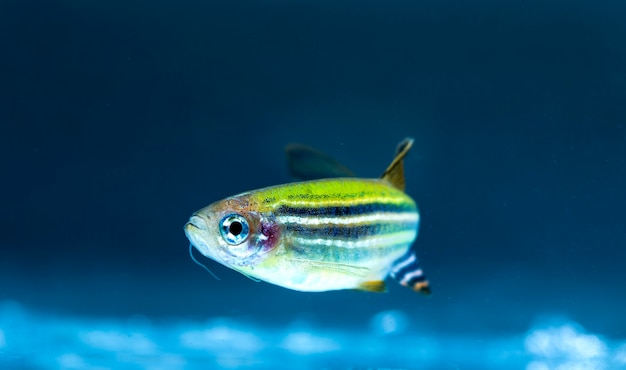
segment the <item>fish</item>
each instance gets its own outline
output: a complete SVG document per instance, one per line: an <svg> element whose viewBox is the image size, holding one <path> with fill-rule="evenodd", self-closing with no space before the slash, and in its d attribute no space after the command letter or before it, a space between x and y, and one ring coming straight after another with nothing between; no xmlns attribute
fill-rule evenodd
<svg viewBox="0 0 626 370"><path fill-rule="evenodd" d="M315 292L350 289L372 292L387 292L385 280L390 276L402 285L422 294L431 294L430 285L423 271L414 246L418 233L420 217L416 202L405 193L404 160L415 140L406 138L398 144L392 162L379 178L358 178L351 171L328 155L301 144L289 144L286 149L290 175L302 180L241 193L213 203L193 213L183 228L192 246L204 256L253 279L298 291Z"/></svg>

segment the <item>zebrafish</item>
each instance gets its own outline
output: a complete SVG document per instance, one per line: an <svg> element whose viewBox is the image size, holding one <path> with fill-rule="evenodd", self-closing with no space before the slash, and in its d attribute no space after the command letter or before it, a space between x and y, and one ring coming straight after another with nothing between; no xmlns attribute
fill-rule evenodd
<svg viewBox="0 0 626 370"><path fill-rule="evenodd" d="M430 294L430 288L412 244L418 235L419 215L416 203L404 191L405 185L403 161L414 140L408 137L398 145L394 159L379 179L355 178L351 171L326 155L303 145L296 144L287 147L288 166L292 175L310 180L279 185L242 193L214 203L194 213L184 227L187 238L201 254L249 277L294 290L312 292L346 289L357 289L376 292L386 292L385 280L388 275L394 277L400 284L422 293Z"/></svg>

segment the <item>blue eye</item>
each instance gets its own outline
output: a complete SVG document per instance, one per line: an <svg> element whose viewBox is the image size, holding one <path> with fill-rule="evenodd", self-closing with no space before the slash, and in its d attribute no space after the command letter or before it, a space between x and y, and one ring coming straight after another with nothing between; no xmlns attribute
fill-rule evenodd
<svg viewBox="0 0 626 370"><path fill-rule="evenodd" d="M228 244L232 245L236 245L240 244L245 241L248 237L249 233L249 226L247 220L242 216L238 214L231 214L226 216L221 220L220 225L220 231L223 238Z"/></svg>

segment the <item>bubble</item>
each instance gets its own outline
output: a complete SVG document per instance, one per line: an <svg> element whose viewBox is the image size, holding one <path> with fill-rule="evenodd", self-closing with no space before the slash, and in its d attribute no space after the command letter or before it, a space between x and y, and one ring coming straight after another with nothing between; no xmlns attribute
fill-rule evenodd
<svg viewBox="0 0 626 370"><path fill-rule="evenodd" d="M403 312L396 310L390 310L381 312L376 315L371 319L370 324L374 332L379 335L399 334L405 331L407 327L408 320L406 316Z"/></svg>

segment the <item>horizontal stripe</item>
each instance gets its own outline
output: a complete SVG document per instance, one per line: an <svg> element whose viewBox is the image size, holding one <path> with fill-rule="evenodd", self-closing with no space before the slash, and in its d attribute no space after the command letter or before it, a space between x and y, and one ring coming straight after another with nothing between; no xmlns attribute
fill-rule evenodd
<svg viewBox="0 0 626 370"><path fill-rule="evenodd" d="M365 188L352 192L342 191L338 192L324 191L318 193L308 192L292 193L283 198L292 201L314 201L340 199L368 199L385 197L389 197L388 192L383 192L381 188L370 189ZM321 181L319 182L311 182L310 184L317 187L317 189L309 188L311 190L320 190L325 189L330 182L328 181ZM340 186L343 187L347 185L350 185L359 187L362 183L359 182L362 180L354 180L351 182L358 182L355 184L349 184L345 181L339 182ZM330 186L336 186L334 183Z"/></svg>
<svg viewBox="0 0 626 370"><path fill-rule="evenodd" d="M424 273L423 272L421 268L420 269L410 272L401 277L400 284L410 286L414 285L417 281L420 281L425 279Z"/></svg>
<svg viewBox="0 0 626 370"><path fill-rule="evenodd" d="M372 203L366 203L353 205L351 204L330 206L324 202L314 207L295 207L284 205L276 207L275 214L289 216L347 216L378 212L415 212L415 207L411 204L406 202L398 204L378 202Z"/></svg>
<svg viewBox="0 0 626 370"><path fill-rule="evenodd" d="M379 179L324 179L305 182L292 183L265 188L243 194L250 196L251 203L258 205L258 212L275 212L278 207L283 206L299 208L304 207L341 207L372 203L378 203L392 205L403 205L414 210L416 206L414 202L408 195L392 186L386 182Z"/></svg>
<svg viewBox="0 0 626 370"><path fill-rule="evenodd" d="M402 232L392 233L357 239L356 240L332 238L318 238L296 237L292 239L293 243L299 246L316 247L356 248L364 248L387 247L400 244L407 244L411 243L415 237L415 231L404 231Z"/></svg>
<svg viewBox="0 0 626 370"><path fill-rule="evenodd" d="M316 225L310 226L299 224L287 224L283 226L283 233L287 235L302 236L313 238L331 237L338 238L358 238L372 236L385 233L391 233L406 230L415 230L415 223L371 223L373 224L351 225Z"/></svg>
<svg viewBox="0 0 626 370"><path fill-rule="evenodd" d="M411 279L407 281L406 286L407 286L415 290L417 285L420 284L427 288L428 286L429 285L425 275L423 273L422 275L414 277ZM421 286L420 289L422 289Z"/></svg>
<svg viewBox="0 0 626 370"><path fill-rule="evenodd" d="M277 222L281 224L321 225L356 225L377 222L390 222L413 223L417 223L419 219L418 214L413 212L398 213L380 212L362 215L350 216L326 216L322 217L318 216L282 216L280 215L276 217Z"/></svg>
<svg viewBox="0 0 626 370"><path fill-rule="evenodd" d="M409 266L413 263L417 261L417 258L415 254L411 253L407 259L400 262L395 265L392 270L392 274L396 275L397 274L403 269Z"/></svg>
<svg viewBox="0 0 626 370"><path fill-rule="evenodd" d="M321 205L328 206L352 206L376 203L387 205L400 205L405 204L408 206L414 206L412 202L407 202L407 196L390 196L378 193L364 194L358 194L332 194L321 196L317 196L313 198L299 199L289 198L280 200L280 204L293 207L317 207ZM274 198L273 202L278 202Z"/></svg>

